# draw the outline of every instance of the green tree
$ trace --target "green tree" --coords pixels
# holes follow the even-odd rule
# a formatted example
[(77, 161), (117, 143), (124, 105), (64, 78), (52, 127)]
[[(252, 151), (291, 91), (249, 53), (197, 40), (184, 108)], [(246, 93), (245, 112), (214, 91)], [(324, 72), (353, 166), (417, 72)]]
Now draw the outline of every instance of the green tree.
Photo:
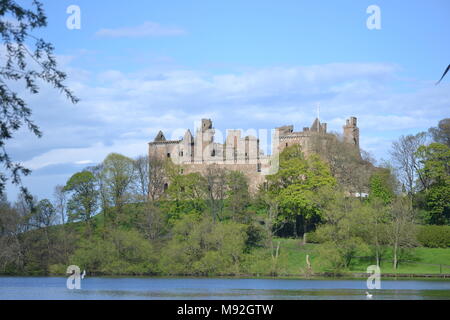
[(214, 222), (211, 216), (200, 217), (197, 215), (186, 215), (177, 221), (172, 231), (173, 237), (164, 249), (165, 254), (161, 258), (161, 267), (165, 273), (174, 274), (195, 274), (199, 275), (216, 274), (238, 274), (240, 269), (240, 264), (244, 254), (246, 239), (246, 226), (232, 221), (222, 222)]
[(54, 207), (51, 202), (47, 199), (43, 199), (37, 204), (35, 212), (35, 216), (36, 226), (39, 228), (47, 228), (54, 224), (56, 220), (56, 211)]
[(297, 226), (299, 219), (302, 219), (304, 240), (306, 240), (307, 224), (311, 219), (320, 217), (320, 211), (314, 201), (314, 195), (320, 188), (335, 185), (336, 181), (332, 176), (328, 165), (317, 155), (313, 154), (305, 158), (299, 145), (294, 145), (284, 150), (280, 155), (280, 166), (277, 173), (267, 177), (268, 183), (268, 192), (272, 197), (278, 201), (281, 212), (280, 218), (282, 218), (293, 223), (294, 229), (294, 237), (298, 236)]
[(121, 230), (117, 229), (111, 231), (106, 239), (95, 238), (81, 241), (78, 248), (74, 253), (71, 259), (71, 263), (78, 265), (83, 269), (89, 270), (90, 274), (100, 274), (121, 275), (125, 274), (138, 275), (149, 275), (154, 274), (157, 270), (157, 258), (152, 244), (135, 230)]
[(4, 273), (9, 265), (16, 270), (22, 270), (23, 266), (23, 259), (22, 246), (19, 237), (22, 232), (22, 225), (24, 221), (21, 216), (19, 210), (15, 208), (7, 201), (6, 196), (2, 195), (0, 198), (0, 271)]
[(108, 194), (108, 198), (112, 203), (118, 213), (122, 213), (124, 205), (132, 199), (131, 192), (132, 182), (134, 178), (134, 162), (132, 159), (117, 153), (110, 153), (103, 162), (102, 169), (102, 174), (106, 190)]
[(428, 187), (423, 191), (425, 194), (425, 199), (430, 216), (429, 222), (433, 224), (445, 224), (450, 222), (450, 148), (443, 144), (437, 143), (433, 143), (428, 146), (423, 146), (419, 148), (418, 153), (420, 160), (423, 164), (423, 167), (420, 172), (430, 181)]
[(149, 169), (150, 165), (150, 160), (148, 156), (140, 156), (134, 159), (133, 165), (134, 165), (135, 178), (133, 182), (133, 187), (137, 201), (145, 202), (149, 198), (150, 173)]
[(251, 219), (251, 215), (249, 214), (248, 209), (251, 203), (251, 195), (250, 197), (248, 182), (246, 176), (242, 172), (234, 171), (229, 171), (226, 178), (227, 183), (227, 187), (225, 204), (225, 208), (229, 213), (232, 219), (237, 222), (244, 223), (249, 223)]
[(433, 127), (428, 130), (431, 135), (434, 142), (445, 144), (446, 146), (450, 147), (450, 118), (446, 118), (439, 121), (439, 122), (437, 127)]
[(212, 217), (214, 222), (215, 222), (223, 218), (222, 215), (224, 207), (224, 201), (226, 197), (227, 187), (227, 179), (228, 171), (214, 164), (208, 166), (203, 176), (203, 180), (204, 184), (202, 186), (206, 196), (206, 202), (208, 210)]
[(170, 171), (170, 183), (166, 192), (169, 201), (164, 203), (168, 216), (170, 224), (179, 219), (181, 215), (190, 213), (200, 215), (206, 208), (205, 200), (206, 196), (203, 186), (205, 185), (204, 178), (199, 173), (179, 174), (179, 168)]
[(405, 197), (398, 197), (392, 204), (389, 212), (390, 216), (388, 226), (388, 236), (392, 248), (393, 258), (393, 266), (396, 270), (401, 256), (402, 250), (415, 246), (417, 242), (416, 239), (416, 228), (414, 210), (411, 208), (409, 199)]
[(67, 204), (69, 221), (82, 221), (89, 222), (91, 218), (98, 211), (98, 193), (96, 180), (94, 175), (89, 171), (84, 171), (73, 174), (64, 187), (64, 191), (71, 194), (71, 196)]
[(377, 170), (371, 175), (370, 180), (370, 186), (369, 195), (370, 199), (376, 199), (381, 200), (384, 204), (388, 204), (392, 201), (395, 196), (394, 189), (395, 191), (395, 179), (392, 175), (390, 170), (386, 168), (377, 168)]
[(157, 240), (166, 230), (166, 223), (167, 215), (164, 215), (162, 210), (152, 201), (147, 201), (140, 207), (138, 218), (136, 222), (136, 227), (147, 239), (152, 240)]
[(38, 254), (33, 255), (38, 261), (39, 271), (47, 274), (49, 270), (49, 267), (53, 258), (53, 249), (54, 243), (53, 238), (53, 233), (54, 229), (48, 228), (56, 222), (56, 211), (51, 202), (47, 199), (43, 199), (31, 208), (31, 215), (30, 223), (34, 229), (30, 238), (30, 242), (25, 244), (26, 250), (34, 251)]
[(427, 180), (421, 171), (421, 163), (418, 158), (417, 151), (420, 146), (424, 145), (427, 136), (425, 132), (423, 132), (413, 135), (401, 136), (397, 141), (393, 142), (390, 154), (394, 165), (396, 169), (399, 181), (402, 183), (412, 201), (419, 185), (427, 187)]
[(331, 270), (336, 271), (349, 267), (354, 257), (359, 253), (364, 254), (370, 251), (368, 244), (364, 241), (364, 237), (367, 230), (367, 215), (361, 214), (363, 211), (364, 203), (357, 199), (352, 197), (348, 197), (345, 192), (328, 188), (321, 189), (318, 196), (321, 200), (320, 202), (323, 209), (323, 223), (317, 228), (316, 233), (321, 243), (319, 247), (319, 252), (322, 259), (328, 262)]
[[(13, 184), (20, 185), (23, 192), (27, 193), (26, 188), (22, 186), (21, 175), (30, 175), (30, 170), (12, 160), (6, 150), (6, 142), (14, 137), (15, 133), (25, 126), (37, 137), (41, 137), (42, 133), (38, 127), (31, 118), (32, 111), (25, 100), (19, 96), (17, 88), (24, 87), (29, 94), (38, 94), (40, 90), (39, 84), (46, 83), (64, 93), (71, 102), (76, 103), (78, 100), (64, 84), (66, 77), (65, 73), (57, 69), (57, 64), (54, 54), (54, 48), (52, 44), (32, 34), (37, 29), (47, 27), (47, 19), (40, 1), (33, 0), (28, 8), (13, 0), (2, 0), (0, 4), (0, 34), (3, 48), (0, 52), (0, 103), (2, 116), (0, 118), (0, 162), (8, 172)], [(8, 179), (8, 174), (0, 171), (0, 194), (4, 193), (5, 185)]]
[(361, 235), (364, 241), (368, 244), (375, 259), (377, 266), (380, 266), (383, 258), (386, 254), (389, 242), (388, 232), (389, 212), (389, 208), (383, 200), (378, 198), (371, 198), (369, 202), (364, 202), (361, 209), (361, 215), (365, 221), (363, 231)]

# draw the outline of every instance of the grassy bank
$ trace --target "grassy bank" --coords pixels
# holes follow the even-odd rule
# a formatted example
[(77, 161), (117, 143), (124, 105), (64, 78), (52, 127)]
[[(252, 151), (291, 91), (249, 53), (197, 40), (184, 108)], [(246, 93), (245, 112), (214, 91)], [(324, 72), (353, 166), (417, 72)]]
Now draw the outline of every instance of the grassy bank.
[[(405, 252), (396, 271), (392, 265), (392, 255), (388, 250), (384, 256), (380, 266), (382, 274), (415, 275), (415, 276), (428, 275), (450, 274), (450, 248), (430, 248), (419, 247), (412, 248)], [(291, 239), (276, 239), (276, 243), (280, 242), (280, 253), (277, 265), (277, 276), (304, 276), (307, 269), (306, 256), (309, 255), (313, 274), (317, 276), (324, 275), (331, 275), (330, 269), (328, 268), (325, 260), (319, 255), (317, 250), (319, 245), (315, 244), (309, 244), (303, 245), (301, 240)], [(358, 273), (366, 273), (367, 267), (376, 263), (374, 260), (368, 257), (358, 257), (353, 259), (350, 267), (339, 271), (339, 274), (345, 276), (351, 276)], [(259, 258), (271, 256), (266, 249), (261, 248), (254, 251), (252, 256), (256, 258), (249, 267), (249, 271), (257, 275), (267, 275), (267, 271), (268, 263), (263, 263)]]

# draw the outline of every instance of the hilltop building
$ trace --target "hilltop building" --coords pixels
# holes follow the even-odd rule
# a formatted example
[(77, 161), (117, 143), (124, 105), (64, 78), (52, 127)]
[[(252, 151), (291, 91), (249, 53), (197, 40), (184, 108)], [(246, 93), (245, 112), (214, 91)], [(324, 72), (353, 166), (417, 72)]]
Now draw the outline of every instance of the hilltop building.
[[(272, 173), (276, 164), (275, 157), (285, 148), (295, 144), (301, 145), (303, 152), (307, 155), (312, 152), (313, 138), (327, 140), (324, 138), (335, 135), (327, 132), (327, 125), (316, 118), (311, 127), (304, 127), (302, 131), (294, 131), (293, 125), (279, 127), (274, 129), (272, 136), (272, 155), (265, 155), (260, 148), (260, 140), (254, 136), (242, 136), (241, 130), (228, 130), (224, 143), (214, 141), (215, 131), (211, 119), (202, 119), (201, 124), (193, 136), (190, 130), (186, 131), (183, 138), (176, 140), (167, 140), (163, 132), (159, 131), (153, 142), (149, 142), (149, 157), (167, 158), (182, 167), (183, 173), (189, 173), (193, 172), (204, 173), (208, 165), (214, 164), (219, 167), (242, 172), (248, 177), (250, 190), (255, 191), (265, 180), (265, 176)], [(351, 116), (343, 127), (343, 136), (344, 140), (359, 149), (359, 129), (357, 125), (357, 118)]]

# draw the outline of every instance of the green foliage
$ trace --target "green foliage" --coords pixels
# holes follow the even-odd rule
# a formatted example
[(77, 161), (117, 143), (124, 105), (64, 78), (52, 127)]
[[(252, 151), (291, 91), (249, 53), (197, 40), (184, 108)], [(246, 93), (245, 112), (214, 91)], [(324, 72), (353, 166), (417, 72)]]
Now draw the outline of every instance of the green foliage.
[(45, 40), (39, 35), (33, 35), (34, 30), (47, 27), (47, 19), (41, 2), (36, 0), (27, 2), (23, 4), (13, 0), (0, 1), (0, 37), (1, 41), (0, 62), (0, 102), (2, 113), (0, 120), (0, 163), (3, 169), (0, 173), (0, 197), (4, 192), (5, 186), (9, 175), (12, 183), (21, 187), (22, 192), (28, 196), (28, 192), (21, 182), (21, 176), (30, 174), (30, 170), (17, 163), (13, 162), (6, 150), (6, 143), (19, 131), (24, 127), (28, 128), (36, 137), (41, 137), (42, 133), (38, 127), (31, 118), (32, 112), (25, 98), (40, 92), (40, 85), (47, 83), (64, 94), (73, 103), (79, 101), (65, 85), (66, 74), (58, 69), (53, 45)]
[(318, 236), (316, 231), (311, 231), (313, 232), (308, 232), (307, 237), (307, 239), (308, 243), (312, 243), (317, 244), (321, 242), (320, 239), (320, 237)]
[[(196, 173), (183, 174), (180, 167), (165, 163), (161, 170), (168, 174), (159, 183), (163, 185), (170, 179), (168, 187), (163, 194), (156, 192), (162, 188), (154, 185), (155, 194), (146, 200), (142, 176), (136, 176), (136, 162), (122, 155), (110, 154), (101, 165), (73, 175), (64, 188), (64, 193), (70, 196), (67, 207), (71, 222), (62, 226), (53, 226), (55, 211), (49, 200), (43, 200), (23, 211), (0, 200), (0, 265), (2, 272), (32, 274), (60, 274), (68, 264), (76, 264), (92, 274), (105, 275), (238, 275), (244, 273), (259, 275), (310, 275), (320, 271), (337, 273), (363, 269), (369, 264), (383, 265), (383, 270), (396, 270), (406, 265), (413, 270), (412, 263), (432, 259), (416, 247), (418, 238), (421, 245), (429, 247), (448, 247), (450, 238), (448, 228), (423, 226), (416, 239), (415, 207), (420, 207), (422, 221), (445, 224), (448, 217), (448, 181), (450, 153), (448, 147), (436, 143), (419, 148), (417, 156), (421, 163), (419, 175), (423, 190), (419, 193), (401, 196), (395, 195), (396, 181), (389, 169), (377, 168), (360, 181), (370, 181), (370, 199), (355, 198), (350, 195), (349, 189), (337, 184), (328, 164), (315, 154), (304, 157), (300, 146), (287, 147), (280, 155), (279, 172), (267, 177), (267, 184), (261, 187), (255, 199), (249, 191), (248, 182), (244, 174), (211, 166), (204, 175)], [(304, 241), (275, 238), (281, 228), (294, 225), (294, 237), (298, 234), (296, 228), (299, 223), (303, 224)], [(100, 214), (95, 215), (99, 202), (102, 206)], [(446, 261), (446, 253), (441, 253), (441, 261)], [(140, 197), (133, 194), (139, 189)]]
[(82, 269), (86, 269), (92, 274), (100, 274), (119, 275), (123, 274), (132, 275), (139, 275), (152, 274), (157, 271), (156, 264), (156, 258), (152, 244), (136, 231), (113, 230), (105, 239), (99, 238), (88, 240), (82, 240), (74, 254), (71, 258), (71, 263), (78, 265)]
[(425, 199), (430, 218), (430, 223), (435, 224), (446, 224), (450, 223), (450, 147), (439, 143), (433, 143), (428, 146), (423, 146), (419, 148), (418, 152), (420, 160), (423, 164), (423, 168), (419, 171), (427, 178), (428, 184), (423, 192), (425, 193)]
[(168, 197), (169, 201), (164, 202), (163, 205), (168, 216), (168, 222), (172, 225), (184, 214), (195, 214), (200, 215), (206, 208), (204, 189), (202, 187), (204, 184), (204, 179), (199, 173), (192, 173), (184, 175), (180, 174), (173, 174), (169, 177), (171, 182), (166, 193)]
[(36, 226), (39, 227), (48, 227), (52, 225), (55, 221), (56, 215), (56, 211), (51, 202), (47, 199), (42, 199), (44, 200), (39, 201), (36, 207), (36, 209), (34, 217), (36, 222)]
[(267, 236), (265, 232), (264, 227), (259, 223), (255, 221), (252, 222), (246, 225), (246, 241), (245, 252), (249, 252), (255, 248), (259, 247), (263, 247), (265, 243), (267, 240)]
[(393, 185), (393, 178), (389, 169), (382, 168), (378, 168), (371, 176), (369, 182), (370, 192), (369, 190), (369, 195), (371, 199), (376, 199), (381, 200), (385, 204), (391, 203), (395, 195)]
[(420, 226), (419, 229), (417, 238), (420, 244), (425, 247), (434, 248), (443, 248), (450, 247), (450, 226), (442, 226), (432, 225), (430, 226)]
[(76, 173), (69, 179), (64, 188), (64, 192), (71, 193), (71, 197), (69, 200), (67, 205), (69, 221), (88, 221), (96, 212), (98, 208), (98, 193), (95, 176), (90, 171), (81, 171), (83, 172)]
[(226, 180), (228, 187), (226, 194), (225, 209), (229, 215), (234, 221), (242, 223), (248, 223), (252, 218), (248, 211), (248, 209), (251, 203), (251, 198), (249, 192), (248, 182), (246, 176), (241, 172), (235, 171), (231, 171), (227, 173)]
[(328, 266), (329, 270), (340, 271), (350, 267), (352, 260), (358, 255), (369, 255), (375, 258), (378, 263), (381, 259), (389, 242), (387, 233), (388, 219), (387, 209), (382, 203), (375, 201), (370, 202), (347, 196), (345, 192), (326, 189), (320, 192), (318, 196), (324, 212), (323, 223), (317, 229), (312, 239), (321, 244), (319, 247), (323, 263)]
[(430, 133), (432, 137), (434, 142), (440, 143), (446, 145), (450, 148), (450, 118), (446, 118), (439, 121), (439, 122), (437, 127), (433, 127), (429, 129), (429, 133)]
[(132, 159), (120, 154), (114, 153), (110, 153), (102, 163), (102, 170), (100, 176), (104, 184), (107, 195), (107, 198), (120, 214), (125, 204), (131, 201), (130, 190), (132, 186), (132, 182), (135, 177), (134, 174), (134, 162)]
[[(324, 162), (316, 155), (312, 155), (307, 158), (304, 157), (301, 151), (300, 146), (294, 145), (283, 150), (280, 156), (280, 166), (277, 173), (267, 177), (269, 185), (267, 193), (269, 197), (275, 199), (278, 203), (282, 213), (278, 218), (282, 220), (293, 221), (295, 228), (298, 215), (301, 216), (306, 220), (310, 220), (317, 216), (320, 216), (321, 212), (314, 200), (314, 194), (321, 188), (335, 185), (336, 181), (332, 176), (328, 165)], [(297, 231), (294, 227), (294, 236), (297, 236)]]
[(190, 215), (186, 215), (177, 222), (173, 229), (173, 237), (164, 249), (164, 254), (161, 258), (161, 268), (165, 273), (172, 274), (195, 274), (199, 275), (216, 274), (235, 274), (239, 273), (239, 268), (243, 255), (247, 238), (246, 230), (246, 226), (231, 221), (219, 223), (214, 223), (210, 217), (199, 218), (198, 216)]

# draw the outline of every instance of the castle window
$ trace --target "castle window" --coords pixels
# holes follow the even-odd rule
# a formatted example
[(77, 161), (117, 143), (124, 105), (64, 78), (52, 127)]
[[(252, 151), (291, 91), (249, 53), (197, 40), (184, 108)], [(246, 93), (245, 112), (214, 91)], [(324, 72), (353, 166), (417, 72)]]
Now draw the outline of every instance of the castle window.
[(184, 154), (182, 150), (180, 153), (181, 158), (182, 156), (183, 158), (183, 154)]
[(286, 143), (286, 147), (288, 147), (288, 143)]
[(216, 152), (214, 148), (211, 153), (211, 156), (214, 157), (216, 156)]
[(168, 185), (166, 182), (164, 185), (164, 192), (167, 191), (168, 187)]
[(259, 162), (257, 165), (257, 172), (261, 172), (261, 165)]
[(170, 158), (171, 156), (171, 154), (169, 153), (167, 153), (167, 158)]

